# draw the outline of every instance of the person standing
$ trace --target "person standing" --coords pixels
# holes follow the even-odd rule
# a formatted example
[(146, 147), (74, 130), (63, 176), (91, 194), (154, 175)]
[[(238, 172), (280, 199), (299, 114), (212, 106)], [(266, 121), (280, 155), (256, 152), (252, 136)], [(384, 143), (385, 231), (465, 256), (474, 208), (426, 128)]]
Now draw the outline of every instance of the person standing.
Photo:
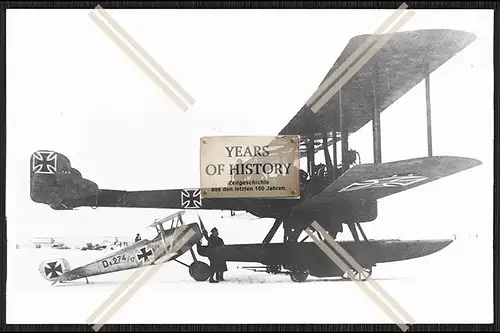
[(211, 235), (208, 239), (208, 245), (211, 250), (211, 253), (209, 257), (211, 267), (212, 271), (212, 274), (209, 281), (211, 283), (215, 283), (220, 281), (224, 281), (223, 276), (224, 271), (227, 271), (227, 266), (225, 260), (218, 258), (217, 254), (214, 254), (216, 248), (224, 246), (224, 241), (219, 236), (218, 230), (214, 227), (211, 231)]

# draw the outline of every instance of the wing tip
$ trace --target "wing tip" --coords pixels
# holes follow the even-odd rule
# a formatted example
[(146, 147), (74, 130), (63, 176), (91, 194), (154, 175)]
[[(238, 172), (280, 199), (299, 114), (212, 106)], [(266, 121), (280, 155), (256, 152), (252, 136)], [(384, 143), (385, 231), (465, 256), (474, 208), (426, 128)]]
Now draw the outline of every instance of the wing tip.
[(446, 159), (448, 163), (462, 170), (465, 170), (473, 168), (481, 165), (484, 163), (480, 160), (475, 158), (466, 157), (454, 156), (437, 156), (437, 157), (442, 159)]

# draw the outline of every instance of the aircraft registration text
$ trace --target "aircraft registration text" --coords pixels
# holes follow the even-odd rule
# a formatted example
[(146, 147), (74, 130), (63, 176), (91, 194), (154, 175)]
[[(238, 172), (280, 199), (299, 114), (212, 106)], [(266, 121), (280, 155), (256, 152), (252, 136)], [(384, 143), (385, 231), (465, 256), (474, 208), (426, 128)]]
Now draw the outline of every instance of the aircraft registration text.
[(104, 268), (121, 263), (129, 262), (133, 262), (135, 261), (135, 257), (133, 256), (127, 256), (126, 254), (122, 254), (122, 255), (113, 256), (113, 257), (102, 260), (101, 262)]

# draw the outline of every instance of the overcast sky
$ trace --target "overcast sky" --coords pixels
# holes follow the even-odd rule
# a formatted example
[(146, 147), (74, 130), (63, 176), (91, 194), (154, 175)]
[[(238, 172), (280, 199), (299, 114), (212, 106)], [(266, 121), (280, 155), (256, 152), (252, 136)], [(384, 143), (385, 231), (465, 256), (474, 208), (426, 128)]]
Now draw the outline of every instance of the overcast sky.
[[(7, 211), (9, 240), (35, 236), (131, 236), (157, 218), (168, 215), (169, 210), (102, 208), (81, 208), (76, 211), (54, 211), (50, 207), (32, 202), (29, 195), (29, 158), (38, 149), (54, 150), (66, 155), (85, 178), (95, 181), (101, 188), (135, 190), (199, 187), (199, 137), (209, 135), (276, 135), (312, 94), (351, 38), (357, 35), (373, 33), (392, 12), (381, 10), (298, 10), (288, 11), (188, 10), (108, 11), (196, 100), (195, 106), (186, 112), (181, 111), (98, 27), (88, 16), (88, 10), (9, 10), (7, 14)], [(412, 238), (479, 232), (492, 238), (493, 179), (493, 11), (421, 10), (400, 30), (447, 28), (476, 33), (477, 40), (431, 75), (434, 154), (472, 157), (483, 161), (482, 166), (379, 201), (379, 220), (365, 227), (370, 238), (393, 236)], [(423, 82), (382, 114), (382, 157), (385, 162), (427, 155), (425, 113), (425, 92)], [(261, 241), (270, 221), (260, 220), (230, 223), (217, 220), (221, 213), (202, 213), (212, 226), (222, 224), (225, 243)], [(371, 123), (350, 138), (350, 147), (359, 151), (363, 162), (372, 162)], [(260, 231), (252, 238), (254, 227)]]

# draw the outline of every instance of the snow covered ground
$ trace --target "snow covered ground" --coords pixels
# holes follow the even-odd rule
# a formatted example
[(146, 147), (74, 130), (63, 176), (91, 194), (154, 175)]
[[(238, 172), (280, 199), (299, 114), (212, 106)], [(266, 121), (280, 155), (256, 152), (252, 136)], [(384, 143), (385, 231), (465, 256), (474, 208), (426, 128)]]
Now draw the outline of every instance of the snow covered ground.
[[(196, 282), (190, 278), (186, 267), (174, 262), (163, 265), (156, 275), (146, 284), (110, 319), (108, 323), (391, 323), (391, 319), (353, 282), (334, 279), (320, 279), (311, 277), (304, 283), (293, 283), (287, 275), (274, 276), (238, 269), (243, 264), (228, 263), (227, 281), (223, 283)], [(492, 243), (478, 238), (464, 238), (453, 243), (442, 251), (426, 257), (397, 263), (382, 264), (374, 268), (372, 279), (385, 289), (414, 319), (416, 323), (492, 323), (493, 305)], [(42, 260), (65, 257), (73, 268), (105, 255), (103, 251), (58, 250), (47, 248), (37, 249), (9, 249), (7, 292), (7, 322), (11, 324), (24, 323), (85, 323), (87, 319), (134, 271), (120, 272), (91, 278), (88, 285), (84, 280), (53, 286), (39, 275), (38, 267)], [(188, 253), (180, 257), (183, 262), (192, 263)]]

